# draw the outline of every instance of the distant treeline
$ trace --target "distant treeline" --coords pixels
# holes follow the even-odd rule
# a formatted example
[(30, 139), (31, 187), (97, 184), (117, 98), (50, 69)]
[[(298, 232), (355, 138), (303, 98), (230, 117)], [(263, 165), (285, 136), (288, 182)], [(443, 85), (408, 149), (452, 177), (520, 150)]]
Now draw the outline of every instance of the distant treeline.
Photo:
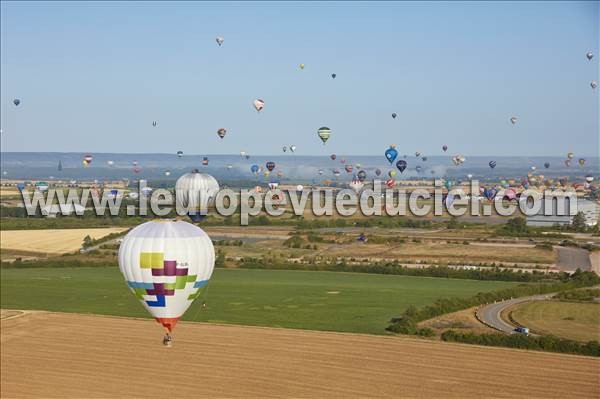
[(584, 343), (571, 340), (563, 339), (552, 336), (528, 336), (521, 334), (509, 334), (511, 335), (497, 333), (479, 334), (475, 334), (471, 332), (459, 332), (452, 330), (448, 330), (441, 334), (441, 339), (445, 341), (456, 342), (489, 346), (499, 346), (513, 348), (546, 351), (600, 357), (600, 343), (597, 341), (591, 341)]
[(508, 269), (493, 268), (485, 269), (473, 269), (453, 268), (445, 266), (432, 266), (420, 268), (412, 268), (391, 262), (382, 264), (360, 265), (348, 264), (344, 261), (330, 264), (322, 263), (268, 262), (261, 258), (242, 258), (238, 263), (239, 268), (258, 269), (295, 270), (318, 271), (351, 272), (359, 273), (382, 274), (446, 278), (499, 281), (532, 282), (558, 281), (568, 278), (568, 273), (552, 273), (546, 274), (542, 271), (522, 272), (521, 270), (515, 271)]

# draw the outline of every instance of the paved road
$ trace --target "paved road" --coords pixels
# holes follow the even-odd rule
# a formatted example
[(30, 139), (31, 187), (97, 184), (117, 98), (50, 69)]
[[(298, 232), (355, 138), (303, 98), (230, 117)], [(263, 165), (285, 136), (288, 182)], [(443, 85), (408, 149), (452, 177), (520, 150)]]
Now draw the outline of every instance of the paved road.
[(559, 270), (564, 271), (574, 271), (578, 268), (585, 271), (591, 270), (590, 253), (585, 249), (569, 247), (556, 246), (557, 252), (557, 260), (556, 265)]
[(481, 308), (477, 311), (477, 318), (485, 324), (493, 328), (506, 333), (513, 333), (515, 326), (506, 322), (500, 317), (501, 312), (505, 309), (516, 304), (533, 301), (550, 299), (555, 294), (553, 294), (548, 294), (517, 298), (487, 305)]

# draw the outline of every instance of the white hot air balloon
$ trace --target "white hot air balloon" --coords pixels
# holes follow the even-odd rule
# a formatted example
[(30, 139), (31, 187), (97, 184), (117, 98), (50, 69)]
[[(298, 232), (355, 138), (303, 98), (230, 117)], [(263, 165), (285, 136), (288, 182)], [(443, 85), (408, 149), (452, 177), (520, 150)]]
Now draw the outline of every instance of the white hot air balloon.
[(160, 220), (147, 222), (136, 227), (125, 236), (120, 246), (118, 255), (119, 267), (129, 288), (142, 303), (146, 310), (168, 331), (163, 343), (170, 344), (171, 339), (169, 334), (194, 300), (203, 294), (213, 272), (215, 257), (214, 247), (210, 238), (201, 228), (183, 221)]
[(297, 185), (296, 190), (300, 192), (302, 192), (304, 188), (303, 185)]
[(349, 184), (349, 188), (353, 190), (354, 192), (358, 194), (362, 189), (364, 187), (364, 183), (357, 179), (353, 179)]
[(178, 212), (183, 209), (194, 222), (201, 221), (207, 213), (209, 207), (213, 202), (219, 190), (219, 185), (216, 179), (209, 174), (201, 173), (197, 170), (194, 170), (190, 173), (186, 173), (178, 179), (175, 186), (176, 198), (176, 204)]

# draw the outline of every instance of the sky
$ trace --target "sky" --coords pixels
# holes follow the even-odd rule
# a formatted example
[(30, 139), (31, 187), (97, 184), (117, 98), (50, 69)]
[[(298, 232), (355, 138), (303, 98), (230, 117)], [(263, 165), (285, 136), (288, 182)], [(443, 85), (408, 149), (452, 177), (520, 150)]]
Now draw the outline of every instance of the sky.
[[(582, 156), (599, 156), (599, 88), (593, 91), (589, 82), (599, 79), (599, 2), (297, 2), (216, 3), (202, 2), (1, 2), (0, 109), (3, 151), (163, 153), (232, 154), (244, 150), (252, 154), (279, 154), (283, 145), (296, 145), (299, 155), (349, 154), (378, 156), (392, 143), (404, 153), (442, 154), (441, 145), (448, 144), (448, 153), (471, 155), (563, 155), (570, 151)], [(330, 140), (324, 146), (317, 136), (317, 129), (323, 125), (333, 130)], [(265, 108), (258, 114), (251, 104), (256, 97), (264, 100)], [(220, 127), (228, 130), (223, 141), (215, 134)], [(224, 36), (223, 46), (216, 45), (215, 36)], [(585, 55), (590, 50), (596, 56), (589, 62)], [(22, 100), (18, 108), (12, 104), (14, 97)], [(512, 116), (519, 118), (515, 126), (509, 122)]]

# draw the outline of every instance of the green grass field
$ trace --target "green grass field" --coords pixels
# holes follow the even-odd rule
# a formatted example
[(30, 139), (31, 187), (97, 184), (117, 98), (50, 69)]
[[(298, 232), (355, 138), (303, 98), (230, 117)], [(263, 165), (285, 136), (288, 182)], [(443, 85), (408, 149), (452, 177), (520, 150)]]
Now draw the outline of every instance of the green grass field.
[(564, 338), (582, 341), (588, 341), (593, 340), (600, 341), (600, 304), (596, 303), (583, 303), (551, 301), (537, 301), (523, 304), (516, 307), (511, 313), (514, 320), (528, 327), (534, 332), (542, 334), (549, 334)]
[[(443, 297), (466, 297), (479, 292), (505, 288), (516, 283), (350, 273), (326, 272), (216, 269), (207, 292), (207, 308), (202, 310), (199, 300), (192, 305), (183, 320), (337, 331), (383, 334), (390, 318), (400, 314), (410, 305), (423, 306)], [(29, 309), (139, 317), (150, 317), (127, 288), (118, 268), (74, 268), (70, 269), (6, 269), (1, 271), (1, 306), (7, 309)]]

